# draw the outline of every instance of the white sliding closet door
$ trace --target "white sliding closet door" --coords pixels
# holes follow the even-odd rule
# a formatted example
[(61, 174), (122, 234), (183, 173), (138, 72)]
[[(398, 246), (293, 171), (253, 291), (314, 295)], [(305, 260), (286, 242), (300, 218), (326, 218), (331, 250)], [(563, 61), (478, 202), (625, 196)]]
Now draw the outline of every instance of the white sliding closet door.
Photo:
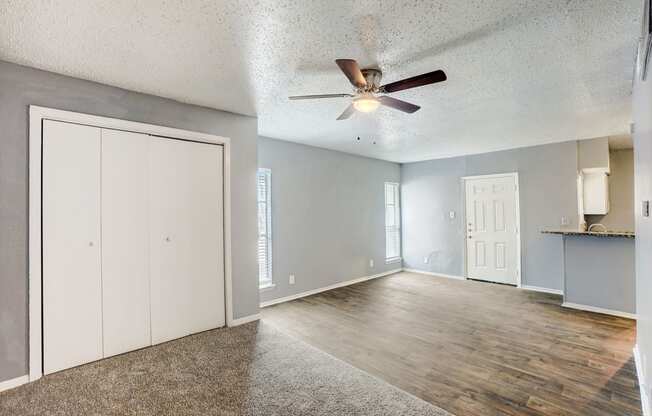
[(150, 144), (150, 226), (152, 321), (152, 340), (155, 344), (197, 332), (223, 326), (225, 321), (224, 306), (223, 208), (223, 147), (215, 145), (152, 137)]
[(149, 151), (149, 143), (150, 139), (149, 135), (113, 130), (102, 129), (102, 277), (103, 299), (104, 355), (106, 357), (151, 345), (150, 328), (149, 271), (149, 203), (148, 199)]
[(100, 221), (100, 128), (45, 120), (43, 124), (43, 169), (42, 194), (43, 214), (42, 223), (43, 267), (43, 315), (44, 373), (47, 374), (102, 358), (102, 325)]

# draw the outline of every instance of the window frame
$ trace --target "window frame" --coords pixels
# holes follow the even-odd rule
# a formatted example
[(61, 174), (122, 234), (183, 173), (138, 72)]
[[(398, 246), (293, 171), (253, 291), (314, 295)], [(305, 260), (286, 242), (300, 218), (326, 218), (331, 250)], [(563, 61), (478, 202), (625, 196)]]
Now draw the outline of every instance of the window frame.
[[(385, 225), (385, 264), (400, 262), (402, 260), (401, 215), (400, 192), (400, 184), (397, 182), (384, 182), (384, 203)], [(397, 233), (398, 235), (397, 239), (398, 243), (397, 252), (397, 256), (388, 256), (388, 237), (390, 233)], [(394, 218), (394, 225), (392, 226), (387, 225), (388, 210), (391, 206), (392, 214)], [(388, 189), (391, 188), (394, 196), (394, 203), (392, 204), (388, 203)]]
[[(259, 290), (267, 290), (275, 287), (273, 279), (273, 255), (272, 244), (273, 240), (272, 221), (272, 198), (271, 193), (272, 189), (271, 176), (271, 169), (267, 168), (258, 168), (256, 175), (256, 195), (257, 217), (260, 220), (260, 205), (265, 204), (265, 233), (261, 232), (260, 224), (257, 220), (257, 252), (258, 274), (258, 284)], [(265, 246), (267, 263), (266, 267), (267, 279), (261, 279), (261, 268), (260, 259), (258, 255), (258, 245), (261, 238), (265, 238)], [(266, 198), (263, 200), (259, 200), (259, 188), (261, 177), (264, 177), (265, 194)]]

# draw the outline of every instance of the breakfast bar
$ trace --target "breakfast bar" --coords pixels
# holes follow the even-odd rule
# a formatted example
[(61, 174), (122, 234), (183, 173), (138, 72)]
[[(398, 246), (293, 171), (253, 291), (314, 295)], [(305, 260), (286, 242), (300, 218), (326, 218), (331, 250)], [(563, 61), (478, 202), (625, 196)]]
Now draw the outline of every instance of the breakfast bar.
[(558, 229), (560, 230), (543, 230), (542, 233), (560, 236), (562, 245), (564, 262), (563, 275), (563, 306), (571, 308), (600, 312), (625, 317), (634, 318), (636, 313), (634, 255), (635, 233), (623, 231), (608, 231), (602, 232)]

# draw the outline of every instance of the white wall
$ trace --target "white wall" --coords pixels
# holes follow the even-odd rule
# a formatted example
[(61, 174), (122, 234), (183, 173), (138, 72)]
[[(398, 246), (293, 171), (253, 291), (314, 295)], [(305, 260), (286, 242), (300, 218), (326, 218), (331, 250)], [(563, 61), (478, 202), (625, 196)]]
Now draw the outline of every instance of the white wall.
[[(261, 137), (258, 141), (258, 167), (271, 169), (272, 194), (273, 276), (275, 288), (261, 292), (261, 301), (268, 301), (324, 287), (341, 282), (400, 268), (402, 263), (385, 264), (384, 182), (400, 182), (400, 168), (397, 164), (309, 146)], [(296, 283), (290, 286), (288, 276), (295, 274)], [(374, 267), (369, 266), (369, 259), (374, 259)]]
[[(636, 80), (633, 92), (633, 119), (635, 126), (634, 134), (635, 174), (635, 213), (636, 247), (635, 259), (636, 263), (637, 313), (638, 314), (637, 329), (637, 342), (640, 353), (646, 393), (648, 398), (652, 399), (652, 217), (642, 217), (641, 212), (641, 200), (652, 200), (652, 69), (650, 68), (647, 82)], [(652, 408), (647, 410), (652, 413)]]

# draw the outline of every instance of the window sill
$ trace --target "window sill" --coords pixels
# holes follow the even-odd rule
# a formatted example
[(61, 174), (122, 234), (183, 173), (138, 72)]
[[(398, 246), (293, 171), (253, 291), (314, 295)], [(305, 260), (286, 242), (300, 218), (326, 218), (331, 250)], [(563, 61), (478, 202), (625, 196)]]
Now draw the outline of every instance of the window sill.
[(402, 259), (401, 257), (396, 257), (394, 258), (390, 258), (385, 260), (385, 264), (401, 263)]
[(276, 286), (274, 283), (270, 283), (260, 286), (259, 287), (259, 291), (262, 292), (273, 290)]

